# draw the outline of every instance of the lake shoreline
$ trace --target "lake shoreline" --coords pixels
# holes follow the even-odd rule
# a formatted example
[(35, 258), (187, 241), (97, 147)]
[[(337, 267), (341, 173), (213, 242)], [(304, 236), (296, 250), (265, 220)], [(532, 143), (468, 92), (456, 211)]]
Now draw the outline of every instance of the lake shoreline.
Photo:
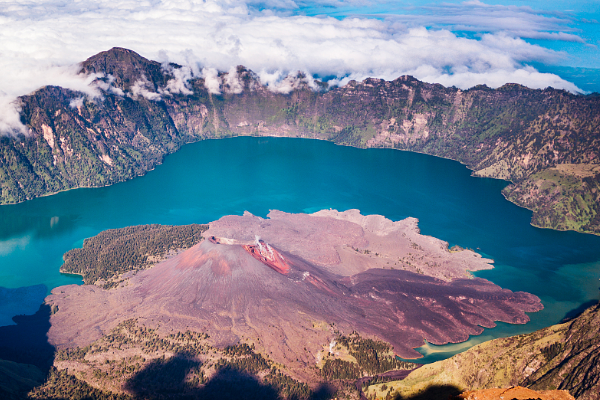
[[(91, 189), (107, 187), (120, 183), (126, 182), (146, 175), (164, 162), (164, 158), (176, 153), (184, 147), (191, 144), (205, 141), (229, 139), (238, 137), (273, 138), (308, 139), (323, 141), (335, 144), (336, 146), (340, 146), (366, 150), (371, 149), (387, 149), (410, 153), (425, 155), (456, 162), (464, 166), (471, 171), (471, 176), (478, 178), (488, 178), (506, 182), (507, 186), (515, 182), (508, 180), (491, 176), (483, 176), (475, 174), (475, 170), (470, 167), (465, 163), (457, 159), (415, 150), (400, 149), (390, 146), (355, 146), (348, 144), (340, 143), (336, 143), (331, 140), (317, 137), (311, 137), (299, 135), (295, 136), (285, 136), (273, 134), (266, 134), (262, 135), (250, 134), (249, 135), (241, 134), (219, 137), (205, 137), (195, 141), (184, 143), (172, 152), (163, 155), (163, 159), (156, 164), (150, 169), (141, 174), (108, 184), (101, 186), (80, 186), (43, 194), (36, 197), (18, 202), (8, 203), (0, 203), (0, 207), (24, 203), (38, 198), (56, 195), (60, 193), (78, 189)], [(543, 229), (549, 229), (559, 231), (569, 231), (600, 236), (600, 232), (587, 231), (572, 229), (561, 229), (534, 224), (533, 220), (529, 223), (535, 227)], [(534, 213), (534, 210), (511, 200), (505, 195), (504, 191), (501, 191), (502, 196), (509, 202)]]

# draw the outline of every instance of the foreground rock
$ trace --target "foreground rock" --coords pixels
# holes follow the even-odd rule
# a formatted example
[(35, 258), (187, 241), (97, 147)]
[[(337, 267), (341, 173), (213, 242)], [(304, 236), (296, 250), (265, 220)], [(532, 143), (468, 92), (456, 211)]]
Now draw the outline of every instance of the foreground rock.
[(502, 400), (506, 399), (519, 400), (528, 400), (532, 399), (547, 400), (576, 400), (567, 391), (555, 390), (545, 390), (537, 391), (517, 386), (503, 389), (485, 389), (465, 392), (460, 395), (453, 398), (453, 400)]
[(542, 307), (538, 298), (530, 294), (503, 289), (483, 279), (469, 277), (466, 271), (491, 267), (488, 262), (472, 251), (449, 252), (446, 242), (419, 234), (414, 219), (393, 222), (379, 216), (362, 216), (357, 210), (345, 212), (325, 211), (310, 215), (272, 212), (267, 220), (251, 215), (225, 217), (210, 224), (204, 235), (207, 239), (171, 258), (124, 280), (116, 288), (109, 290), (93, 285), (58, 287), (46, 300), (54, 311), (48, 336), (50, 343), (61, 349), (76, 346), (84, 347), (108, 334), (119, 324), (134, 319), (139, 324), (160, 334), (190, 331), (209, 335), (209, 345), (219, 347), (238, 344), (251, 346), (303, 380), (315, 379), (314, 367), (322, 357), (323, 348), (341, 335), (355, 333), (390, 343), (395, 353), (408, 359), (420, 356), (413, 348), (422, 345), (424, 340), (438, 344), (462, 341), (499, 321), (522, 324), (529, 320), (525, 312), (537, 311)]

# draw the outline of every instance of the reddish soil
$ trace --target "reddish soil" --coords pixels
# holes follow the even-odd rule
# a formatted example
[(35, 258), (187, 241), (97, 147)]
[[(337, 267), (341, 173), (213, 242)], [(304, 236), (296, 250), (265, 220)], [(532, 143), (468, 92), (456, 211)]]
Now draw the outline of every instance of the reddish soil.
[(460, 395), (453, 398), (453, 400), (534, 400), (576, 400), (568, 391), (562, 390), (547, 390), (537, 391), (522, 387), (517, 386), (509, 388), (487, 389), (469, 391), (465, 392)]
[(268, 244), (261, 240), (259, 240), (257, 245), (243, 245), (242, 247), (257, 260), (265, 264), (280, 274), (286, 275), (290, 272), (290, 267), (278, 251), (273, 248)]
[[(384, 219), (365, 217), (362, 225), (344, 218), (357, 216), (345, 214), (321, 216), (271, 213), (275, 218), (267, 220), (252, 216), (226, 217), (213, 223), (205, 235), (210, 238), (171, 258), (135, 275), (115, 289), (107, 290), (92, 285), (59, 287), (45, 300), (50, 306), (57, 305), (59, 311), (52, 315), (48, 341), (59, 348), (87, 345), (126, 319), (137, 318), (139, 322), (167, 332), (193, 330), (209, 333), (215, 345), (224, 345), (240, 342), (253, 343), (273, 359), (296, 371), (298, 377), (315, 365), (317, 353), (335, 337), (335, 330), (348, 334), (355, 330), (365, 337), (377, 337), (392, 344), (396, 353), (406, 359), (421, 356), (413, 348), (422, 345), (424, 339), (435, 344), (463, 341), (500, 321), (511, 323), (527, 323), (526, 313), (542, 309), (539, 298), (527, 293), (509, 291), (483, 279), (472, 278), (460, 267), (474, 269), (488, 263), (472, 252), (451, 253), (442, 241), (417, 234), (415, 220), (393, 222)], [(403, 250), (419, 255), (414, 261), (434, 260), (439, 264), (423, 271), (434, 271), (433, 276), (402, 269), (391, 269), (388, 263)], [(457, 277), (448, 280), (435, 277), (440, 270)], [(261, 235), (260, 246), (256, 244), (256, 235)], [(373, 249), (369, 254), (360, 249)]]

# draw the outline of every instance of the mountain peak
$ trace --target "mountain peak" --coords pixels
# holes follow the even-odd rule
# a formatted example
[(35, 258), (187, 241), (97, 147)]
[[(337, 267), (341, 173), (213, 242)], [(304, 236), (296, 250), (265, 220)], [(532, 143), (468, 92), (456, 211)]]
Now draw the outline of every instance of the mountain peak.
[(145, 58), (132, 50), (118, 47), (114, 47), (107, 51), (101, 52), (89, 58), (83, 62), (81, 72), (88, 73), (100, 73), (114, 77), (112, 84), (124, 91), (128, 90), (137, 81), (142, 80), (146, 80), (156, 88), (165, 84), (167, 79), (163, 71), (160, 63)]

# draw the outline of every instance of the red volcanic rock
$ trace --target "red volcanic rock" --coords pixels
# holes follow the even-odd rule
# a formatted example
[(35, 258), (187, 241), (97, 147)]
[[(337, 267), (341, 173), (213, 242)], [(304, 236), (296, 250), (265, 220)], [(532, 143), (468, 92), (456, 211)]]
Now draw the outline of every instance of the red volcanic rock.
[(455, 397), (451, 400), (535, 400), (574, 400), (576, 399), (565, 390), (544, 390), (538, 391), (518, 386), (509, 388), (485, 389), (464, 392), (458, 396)]
[(343, 212), (332, 210), (324, 210), (313, 214), (291, 214), (278, 211), (270, 211), (267, 220), (247, 213), (242, 216), (227, 216), (211, 223), (206, 235), (224, 238), (237, 243), (254, 243), (257, 236), (273, 246), (302, 258), (331, 272), (347, 276), (375, 268), (392, 268), (415, 272), (445, 280), (456, 278), (471, 278), (468, 272), (492, 268), (492, 260), (482, 258), (479, 254), (468, 250), (451, 252), (448, 248), (448, 243), (430, 236), (420, 235), (415, 217), (394, 222), (379, 215), (362, 216), (358, 210), (350, 210)]
[[(523, 324), (529, 320), (525, 313), (542, 309), (539, 299), (531, 294), (506, 290), (484, 279), (470, 278), (461, 266), (467, 265), (469, 269), (490, 265), (472, 252), (450, 253), (442, 241), (417, 234), (415, 220), (395, 222), (353, 214), (342, 213), (323, 216), (297, 215), (272, 212), (269, 220), (247, 215), (240, 217), (225, 217), (211, 224), (205, 240), (180, 254), (132, 277), (116, 289), (105, 290), (95, 286), (67, 286), (54, 289), (46, 303), (58, 306), (58, 312), (52, 315), (48, 341), (59, 348), (87, 345), (126, 319), (137, 318), (141, 322), (168, 332), (190, 329), (208, 333), (217, 345), (231, 344), (243, 340), (252, 342), (278, 362), (300, 371), (315, 363), (317, 354), (334, 336), (333, 327), (342, 332), (357, 331), (365, 336), (375, 336), (392, 344), (396, 353), (405, 358), (421, 356), (413, 348), (422, 345), (424, 339), (436, 344), (463, 341), (500, 321)], [(445, 280), (404, 269), (390, 269), (388, 262), (396, 258), (405, 248), (429, 261), (434, 260), (440, 264), (427, 270), (443, 270), (448, 275), (465, 277)], [(365, 254), (366, 248), (382, 251), (381, 255)], [(340, 218), (344, 217), (363, 218), (363, 224)], [(387, 269), (370, 267), (386, 263)], [(397, 247), (390, 246), (395, 239)]]
[(275, 250), (268, 244), (261, 240), (257, 240), (255, 245), (243, 245), (242, 247), (257, 260), (267, 265), (277, 272), (286, 275), (290, 272), (290, 267), (279, 252)]

